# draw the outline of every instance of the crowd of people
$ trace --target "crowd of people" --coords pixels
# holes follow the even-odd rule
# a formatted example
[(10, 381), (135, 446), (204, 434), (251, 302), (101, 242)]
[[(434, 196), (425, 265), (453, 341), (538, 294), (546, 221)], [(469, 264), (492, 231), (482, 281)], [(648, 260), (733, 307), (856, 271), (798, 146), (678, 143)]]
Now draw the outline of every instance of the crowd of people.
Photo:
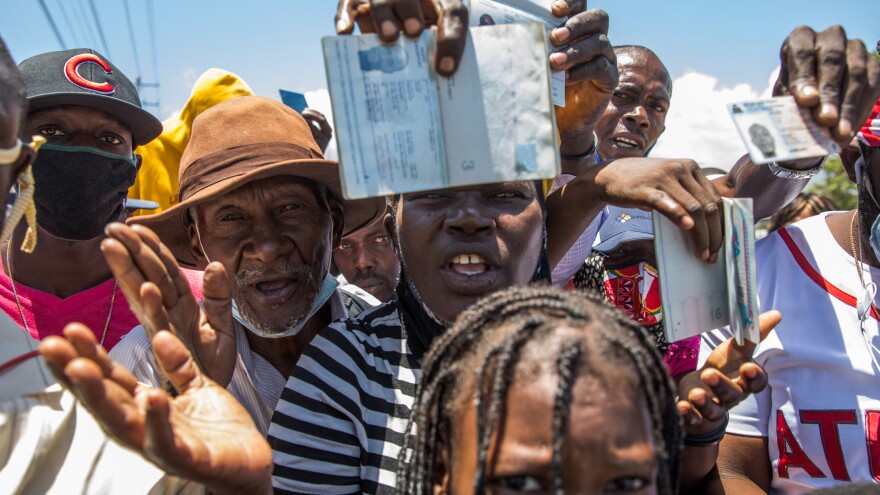
[[(828, 199), (802, 192), (826, 157), (756, 165), (744, 154), (727, 172), (703, 169), (692, 159), (647, 157), (665, 129), (673, 81), (659, 56), (648, 47), (611, 44), (608, 15), (580, 0), (559, 0), (551, 10), (566, 21), (550, 32), (550, 68), (565, 73), (567, 105), (555, 108), (562, 173), (549, 184), (532, 181), (474, 185), (359, 200), (343, 197), (338, 163), (323, 157), (332, 132), (319, 111), (298, 111), (254, 93), (239, 76), (216, 68), (201, 75), (180, 114), (163, 123), (142, 108), (135, 86), (107, 57), (89, 48), (43, 53), (16, 64), (0, 39), (0, 200), (9, 205), (0, 231), (0, 493), (510, 493), (793, 494), (823, 488), (828, 493), (874, 493), (880, 470), (880, 314), (874, 302), (880, 265), (880, 64), (861, 40), (848, 39), (842, 27), (793, 29), (779, 50), (781, 67), (773, 96), (791, 96), (841, 148), (840, 158), (858, 188), (858, 210), (838, 213)], [(738, 345), (727, 327), (675, 343), (665, 338), (651, 215), (662, 214), (687, 232), (690, 252), (705, 263), (715, 263), (725, 240), (720, 205), (723, 197), (752, 198), (756, 220), (772, 216), (773, 233), (757, 243), (761, 342)], [(458, 0), (340, 0), (336, 20), (338, 34), (375, 33), (385, 42), (439, 28), (433, 61), (440, 78), (454, 75), (467, 41), (468, 9)]]

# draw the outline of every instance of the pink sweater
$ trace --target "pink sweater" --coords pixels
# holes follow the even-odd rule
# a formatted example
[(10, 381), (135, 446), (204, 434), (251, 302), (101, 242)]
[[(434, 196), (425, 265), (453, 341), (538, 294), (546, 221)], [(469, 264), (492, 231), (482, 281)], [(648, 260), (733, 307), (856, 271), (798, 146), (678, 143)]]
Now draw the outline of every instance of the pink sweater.
[[(96, 334), (96, 339), (100, 342), (110, 307), (111, 293), (115, 281), (111, 278), (96, 286), (64, 298), (28, 287), (16, 281), (15, 288), (31, 335), (38, 340), (53, 335), (62, 335), (63, 327), (72, 322), (83, 323)], [(132, 312), (120, 288), (117, 291), (112, 314), (104, 343), (105, 349), (109, 351), (132, 329), (140, 324)], [(24, 330), (21, 316), (13, 292), (11, 282), (4, 270), (0, 270), (0, 305), (3, 311)], [(202, 300), (202, 272), (181, 269), (197, 299)]]

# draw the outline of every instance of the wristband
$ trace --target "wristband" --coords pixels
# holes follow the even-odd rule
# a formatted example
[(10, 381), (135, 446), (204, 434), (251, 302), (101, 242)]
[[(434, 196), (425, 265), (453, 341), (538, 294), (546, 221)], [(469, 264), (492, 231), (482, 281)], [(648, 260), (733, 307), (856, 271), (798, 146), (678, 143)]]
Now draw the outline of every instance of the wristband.
[(719, 442), (724, 437), (729, 421), (729, 415), (726, 411), (723, 421), (716, 430), (703, 435), (695, 436), (689, 434), (685, 434), (684, 441), (685, 446), (693, 446), (697, 447), (708, 446)]
[(563, 160), (572, 161), (579, 161), (586, 160), (594, 156), (598, 148), (598, 143), (599, 139), (595, 131), (593, 131), (594, 142), (590, 149), (586, 152), (582, 154), (578, 155), (559, 155)]
[(795, 170), (786, 168), (781, 166), (776, 162), (770, 162), (768, 165), (770, 170), (773, 175), (780, 178), (797, 180), (804, 179), (810, 179), (819, 173), (823, 169), (824, 159), (816, 167), (806, 170)]
[(18, 160), (21, 155), (21, 151), (24, 145), (20, 139), (17, 139), (15, 144), (9, 149), (4, 149), (0, 148), (0, 165), (9, 165), (13, 164), (18, 161)]

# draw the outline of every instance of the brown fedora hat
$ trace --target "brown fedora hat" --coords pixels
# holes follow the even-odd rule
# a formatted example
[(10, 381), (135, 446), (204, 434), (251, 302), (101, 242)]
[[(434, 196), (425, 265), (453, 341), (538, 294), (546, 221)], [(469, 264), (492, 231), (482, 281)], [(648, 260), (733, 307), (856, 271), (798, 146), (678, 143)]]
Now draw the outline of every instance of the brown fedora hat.
[[(264, 97), (242, 96), (225, 101), (203, 112), (193, 122), (191, 139), (182, 156), (180, 166), (178, 204), (158, 214), (130, 218), (127, 223), (144, 225), (155, 231), (181, 265), (195, 267), (196, 262), (191, 253), (186, 221), (189, 208), (222, 195), (255, 180), (281, 176), (292, 176), (305, 178), (327, 186), (342, 200), (338, 163), (324, 158), (312, 135), (309, 124), (296, 112), (281, 103)], [(356, 232), (370, 225), (385, 213), (385, 199), (380, 197), (360, 200), (343, 200), (345, 235)]]

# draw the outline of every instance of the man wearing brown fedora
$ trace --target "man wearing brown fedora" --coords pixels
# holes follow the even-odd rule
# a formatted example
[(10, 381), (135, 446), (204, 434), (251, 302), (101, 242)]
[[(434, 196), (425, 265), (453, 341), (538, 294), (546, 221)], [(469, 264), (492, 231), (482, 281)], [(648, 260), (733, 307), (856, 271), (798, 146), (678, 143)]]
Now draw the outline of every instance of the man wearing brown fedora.
[[(344, 236), (376, 222), (385, 212), (384, 198), (353, 201), (341, 200), (338, 163), (324, 159), (305, 120), (294, 111), (270, 99), (251, 96), (232, 99), (209, 109), (194, 120), (192, 138), (181, 159), (179, 203), (160, 214), (132, 218), (132, 226), (112, 224), (102, 248), (123, 290), (144, 327), (136, 329), (115, 348), (112, 358), (133, 372), (140, 381), (159, 385), (160, 378), (149, 344), (151, 336), (161, 329), (172, 328), (192, 348), (204, 372), (229, 389), (251, 414), (261, 431), (266, 433), (273, 409), (300, 354), (318, 331), (333, 322), (379, 303), (372, 296), (353, 286), (340, 286), (329, 273), (332, 251)], [(175, 265), (205, 270), (203, 312)], [(155, 293), (140, 289), (143, 280), (162, 280)], [(130, 258), (143, 245), (155, 248), (152, 256)]]

